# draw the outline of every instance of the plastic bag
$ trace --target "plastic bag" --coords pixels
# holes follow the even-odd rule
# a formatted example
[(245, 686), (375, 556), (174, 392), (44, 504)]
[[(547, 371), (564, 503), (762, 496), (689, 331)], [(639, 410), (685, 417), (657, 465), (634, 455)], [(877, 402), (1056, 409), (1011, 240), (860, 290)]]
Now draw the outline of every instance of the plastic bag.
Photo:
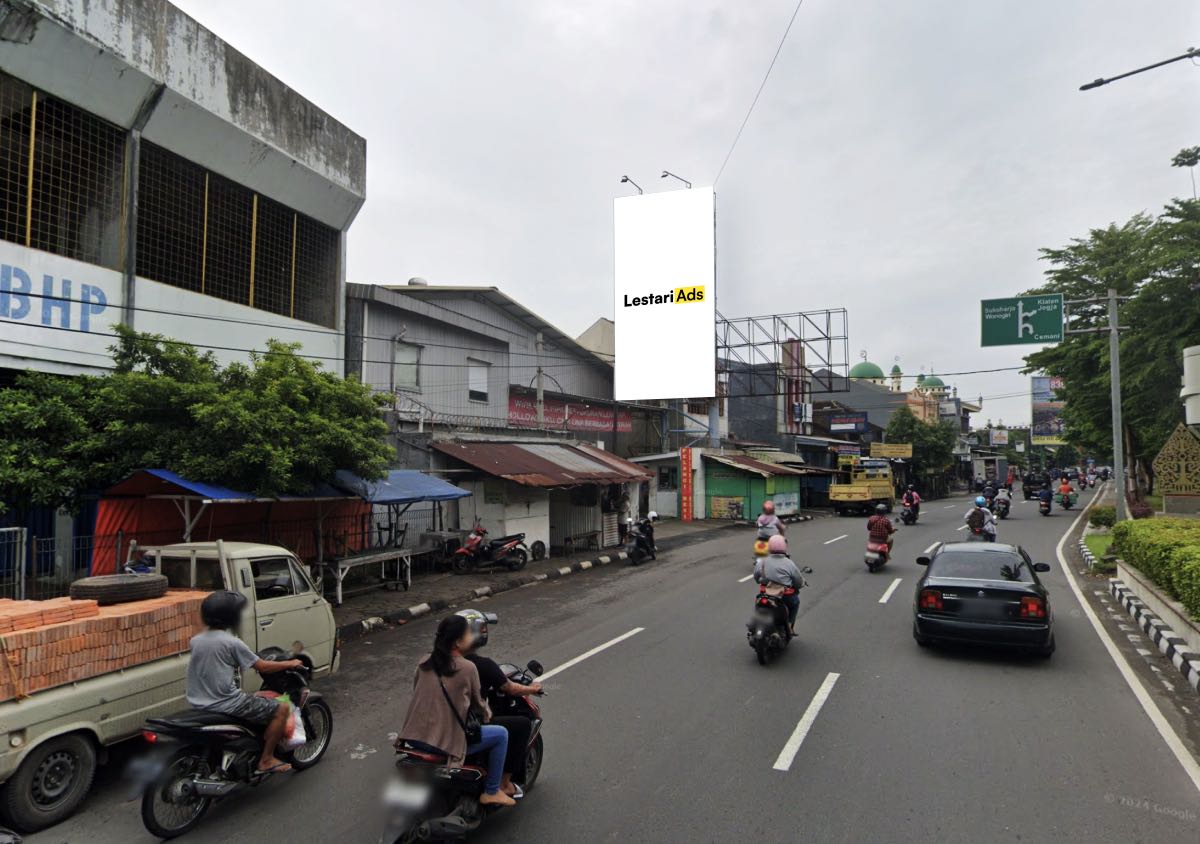
[(289, 720), (289, 725), (290, 733), (286, 734), (283, 743), (286, 750), (294, 750), (304, 745), (307, 741), (303, 720), (293, 708)]

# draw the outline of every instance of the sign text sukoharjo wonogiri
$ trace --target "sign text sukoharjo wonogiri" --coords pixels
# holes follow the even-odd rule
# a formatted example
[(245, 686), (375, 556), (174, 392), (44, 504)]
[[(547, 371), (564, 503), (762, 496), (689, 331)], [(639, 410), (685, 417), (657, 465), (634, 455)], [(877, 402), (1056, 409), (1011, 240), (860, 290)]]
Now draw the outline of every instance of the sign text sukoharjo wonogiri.
[(699, 286), (679, 287), (662, 294), (651, 294), (630, 298), (628, 294), (624, 294), (624, 307), (630, 307), (666, 304), (682, 304), (702, 302), (704, 300), (705, 290), (704, 285)]

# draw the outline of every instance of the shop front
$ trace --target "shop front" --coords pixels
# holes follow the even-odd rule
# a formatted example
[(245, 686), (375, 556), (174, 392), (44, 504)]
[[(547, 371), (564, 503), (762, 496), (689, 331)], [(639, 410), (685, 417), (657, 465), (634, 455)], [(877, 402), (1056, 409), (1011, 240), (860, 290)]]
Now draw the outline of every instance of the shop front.
[(800, 511), (801, 485), (805, 470), (782, 464), (770, 463), (746, 455), (736, 454), (720, 454), (705, 452), (703, 456), (704, 464), (706, 507), (709, 518), (720, 519), (745, 520), (755, 518), (765, 500), (774, 501), (776, 513), (782, 517), (798, 515)]

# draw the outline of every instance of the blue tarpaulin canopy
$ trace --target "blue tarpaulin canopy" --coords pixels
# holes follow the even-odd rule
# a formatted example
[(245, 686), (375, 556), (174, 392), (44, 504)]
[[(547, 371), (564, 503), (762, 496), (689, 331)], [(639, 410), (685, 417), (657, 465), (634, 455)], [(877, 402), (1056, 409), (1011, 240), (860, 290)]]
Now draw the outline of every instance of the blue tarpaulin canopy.
[(414, 470), (391, 470), (384, 478), (377, 481), (368, 481), (346, 470), (340, 470), (335, 473), (333, 481), (335, 485), (373, 504), (409, 504), (421, 501), (444, 501), (468, 497), (471, 493), (439, 478)]
[(106, 491), (105, 496), (188, 498), (199, 499), (207, 503), (259, 502), (276, 500), (289, 501), (344, 499), (358, 494), (337, 489), (327, 484), (320, 484), (307, 494), (281, 496), (277, 499), (261, 497), (253, 493), (235, 490), (218, 485), (189, 480), (167, 469), (143, 469), (135, 472)]

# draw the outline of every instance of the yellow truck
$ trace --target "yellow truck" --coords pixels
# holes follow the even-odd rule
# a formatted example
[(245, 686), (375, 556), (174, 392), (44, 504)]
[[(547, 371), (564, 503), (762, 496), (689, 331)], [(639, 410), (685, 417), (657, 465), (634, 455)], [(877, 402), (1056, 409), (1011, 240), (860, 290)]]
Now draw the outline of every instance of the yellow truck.
[(890, 463), (887, 459), (871, 458), (856, 458), (846, 468), (849, 476), (840, 482), (832, 484), (829, 489), (829, 500), (838, 516), (856, 513), (870, 513), (877, 504), (884, 504), (891, 512), (895, 503), (895, 494)]

